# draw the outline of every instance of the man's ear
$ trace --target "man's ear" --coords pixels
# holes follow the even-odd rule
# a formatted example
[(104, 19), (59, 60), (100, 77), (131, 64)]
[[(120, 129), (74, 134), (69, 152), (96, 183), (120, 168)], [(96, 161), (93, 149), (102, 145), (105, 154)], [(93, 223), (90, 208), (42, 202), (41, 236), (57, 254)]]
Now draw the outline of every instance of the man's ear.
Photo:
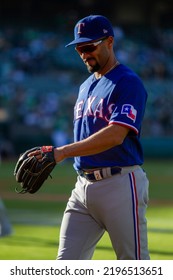
[(109, 47), (113, 47), (114, 43), (114, 38), (111, 36), (109, 36), (107, 40), (108, 44)]

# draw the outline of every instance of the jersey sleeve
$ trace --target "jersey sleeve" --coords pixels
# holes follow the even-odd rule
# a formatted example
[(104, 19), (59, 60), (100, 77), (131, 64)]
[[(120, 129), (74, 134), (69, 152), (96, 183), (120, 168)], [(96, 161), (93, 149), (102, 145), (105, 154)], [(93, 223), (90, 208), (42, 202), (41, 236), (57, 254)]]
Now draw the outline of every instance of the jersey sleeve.
[(139, 76), (127, 76), (129, 77), (124, 77), (119, 81), (115, 87), (113, 95), (115, 99), (114, 102), (115, 105), (110, 117), (109, 124), (117, 124), (128, 127), (132, 130), (137, 134), (139, 133), (141, 127), (141, 123), (144, 115), (145, 108), (147, 97), (147, 93), (141, 81), (138, 77)]

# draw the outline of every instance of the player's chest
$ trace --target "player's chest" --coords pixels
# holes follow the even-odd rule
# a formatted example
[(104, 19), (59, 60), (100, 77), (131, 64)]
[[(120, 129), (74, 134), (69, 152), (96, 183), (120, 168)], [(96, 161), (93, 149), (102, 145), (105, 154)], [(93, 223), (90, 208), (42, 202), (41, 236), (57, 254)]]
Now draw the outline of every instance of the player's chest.
[(90, 116), (101, 118), (103, 118), (109, 114), (110, 114), (113, 108), (114, 103), (113, 92), (114, 86), (111, 84), (103, 84), (97, 85), (99, 84), (93, 85), (86, 87), (85, 86), (80, 89), (79, 95), (74, 108), (74, 119), (78, 119), (83, 117)]

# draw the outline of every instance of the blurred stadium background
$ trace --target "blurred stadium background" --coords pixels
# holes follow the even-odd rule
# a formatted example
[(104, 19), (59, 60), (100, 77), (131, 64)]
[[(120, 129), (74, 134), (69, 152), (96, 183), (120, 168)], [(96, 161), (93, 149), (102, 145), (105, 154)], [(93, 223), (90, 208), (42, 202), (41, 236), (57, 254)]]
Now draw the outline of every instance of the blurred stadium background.
[(173, 105), (173, 6), (171, 0), (135, 1), (124, 0), (122, 5), (120, 1), (78, 0), (66, 0), (62, 1), (54, 0), (12, 0), (0, 0), (0, 144), (1, 158), (5, 159), (16, 155), (28, 148), (36, 145), (49, 144), (57, 145), (71, 141), (72, 137), (72, 129), (73, 107), (78, 91), (78, 86), (88, 74), (83, 64), (73, 48), (64, 48), (65, 44), (73, 38), (73, 27), (78, 19), (89, 14), (102, 14), (109, 17), (115, 27), (115, 50), (119, 60), (132, 68), (141, 76), (148, 91), (149, 97), (143, 126), (142, 139), (146, 157), (173, 157), (173, 115), (172, 111)]

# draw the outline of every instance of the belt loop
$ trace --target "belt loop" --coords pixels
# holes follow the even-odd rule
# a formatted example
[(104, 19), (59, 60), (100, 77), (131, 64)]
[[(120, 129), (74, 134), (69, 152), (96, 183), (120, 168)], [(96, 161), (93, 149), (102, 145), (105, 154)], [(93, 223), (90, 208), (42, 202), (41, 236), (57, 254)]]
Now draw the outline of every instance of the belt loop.
[(132, 172), (138, 168), (139, 168), (139, 165), (135, 165), (133, 166), (123, 167), (121, 171), (121, 174), (126, 174)]
[(111, 172), (111, 168), (109, 167), (105, 168), (102, 169), (103, 178), (111, 177), (112, 176)]

